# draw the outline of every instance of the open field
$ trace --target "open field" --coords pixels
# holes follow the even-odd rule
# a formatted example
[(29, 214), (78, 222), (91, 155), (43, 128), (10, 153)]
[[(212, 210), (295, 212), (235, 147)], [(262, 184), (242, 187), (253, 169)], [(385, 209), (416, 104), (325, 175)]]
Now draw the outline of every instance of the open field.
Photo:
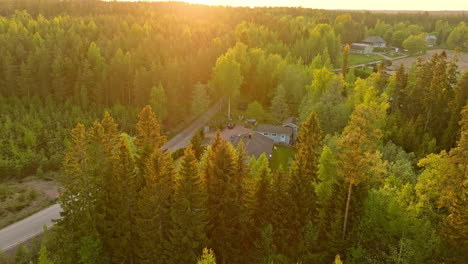
[[(431, 58), (435, 53), (439, 53), (443, 51), (445, 51), (447, 54), (448, 59), (450, 60), (454, 57), (455, 53), (456, 52), (452, 50), (440, 49), (435, 49), (433, 50), (428, 50), (425, 55), (419, 56), (410, 57), (399, 59), (392, 61), (392, 65), (391, 68), (395, 69), (401, 65), (402, 64), (407, 68), (411, 67), (411, 65), (415, 62), (416, 62), (418, 57), (422, 57), (425, 61)], [(458, 61), (457, 64), (459, 68), (459, 70), (463, 71), (468, 69), (468, 52), (460, 52), (458, 57)]]

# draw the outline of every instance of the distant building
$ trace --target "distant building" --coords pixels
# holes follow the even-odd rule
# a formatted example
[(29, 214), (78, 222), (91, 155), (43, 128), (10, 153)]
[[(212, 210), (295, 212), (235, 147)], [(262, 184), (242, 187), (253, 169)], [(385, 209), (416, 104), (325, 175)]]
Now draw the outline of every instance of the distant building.
[(372, 46), (373, 47), (384, 48), (386, 47), (386, 43), (384, 39), (382, 37), (378, 36), (368, 36), (361, 42), (363, 42)]
[(426, 43), (428, 47), (432, 47), (437, 45), (437, 37), (434, 35), (426, 35)]
[(357, 54), (369, 54), (372, 52), (373, 48), (371, 45), (362, 43), (352, 43), (350, 46), (350, 53)]
[(248, 153), (249, 157), (253, 155), (257, 158), (264, 152), (269, 160), (272, 156), (272, 152), (274, 144), (273, 140), (259, 133), (251, 132), (253, 133), (240, 134), (231, 136), (230, 140), (233, 145), (237, 146), (242, 139), (245, 151)]
[(266, 125), (262, 124), (264, 125), (258, 125), (257, 132), (273, 140), (274, 142), (279, 143), (291, 144), (293, 137), (293, 129), (290, 127), (281, 126), (273, 125)]

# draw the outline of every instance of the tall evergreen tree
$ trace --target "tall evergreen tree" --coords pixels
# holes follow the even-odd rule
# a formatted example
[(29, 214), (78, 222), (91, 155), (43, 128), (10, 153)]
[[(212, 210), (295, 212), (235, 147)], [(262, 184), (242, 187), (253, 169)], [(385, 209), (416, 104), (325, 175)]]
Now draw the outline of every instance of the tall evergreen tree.
[(291, 248), (298, 248), (301, 241), (304, 228), (309, 221), (316, 221), (313, 218), (317, 211), (317, 201), (315, 191), (315, 186), (317, 183), (317, 178), (318, 152), (321, 132), (317, 116), (313, 111), (301, 125), (298, 135), (297, 146), (297, 152), (293, 163), (291, 167), (290, 175), (290, 183), (288, 192), (292, 201), (290, 213), (288, 215), (291, 235), (294, 240), (290, 242)]
[(136, 230), (139, 236), (138, 247), (138, 254), (141, 263), (167, 263), (170, 259), (169, 247), (168, 243), (169, 239), (169, 232), (171, 229), (171, 218), (170, 211), (174, 195), (174, 189), (175, 183), (173, 162), (170, 156), (155, 148), (149, 157), (146, 163), (146, 167), (143, 174), (144, 178), (144, 187), (140, 190), (138, 204), (137, 203), (136, 221), (137, 225)]
[(211, 146), (207, 163), (206, 168), (205, 180), (207, 184), (208, 198), (209, 228), (209, 238), (222, 263), (227, 263), (240, 254), (240, 249), (242, 241), (239, 241), (239, 229), (242, 225), (241, 220), (241, 209), (237, 197), (238, 187), (235, 182), (239, 169), (236, 163), (237, 152), (224, 139), (216, 139)]
[(195, 263), (199, 254), (200, 250), (207, 246), (208, 242), (206, 234), (207, 229), (208, 217), (206, 210), (206, 205), (207, 195), (205, 186), (205, 182), (201, 179), (195, 154), (191, 146), (185, 149), (180, 166), (175, 190), (174, 199), (171, 210), (171, 216), (172, 222), (170, 234), (170, 243), (172, 259), (171, 263)]
[(135, 217), (137, 209), (136, 207), (138, 198), (137, 194), (136, 177), (136, 168), (134, 158), (129, 145), (130, 143), (128, 137), (122, 136), (118, 147), (118, 151), (114, 154), (112, 172), (107, 193), (106, 205), (103, 211), (103, 221), (105, 233), (103, 237), (103, 249), (110, 262), (115, 263), (138, 263), (138, 242), (140, 239), (136, 231), (136, 221)]
[[(161, 135), (160, 131), (160, 127), (156, 117), (150, 105), (146, 105), (140, 112), (138, 116), (138, 120), (136, 126), (137, 136), (135, 140), (135, 146), (137, 149), (137, 165), (140, 171), (140, 175), (145, 174), (146, 165), (150, 156), (154, 150), (161, 147), (165, 142), (165, 137)], [(139, 186), (143, 186), (143, 179), (139, 179)]]

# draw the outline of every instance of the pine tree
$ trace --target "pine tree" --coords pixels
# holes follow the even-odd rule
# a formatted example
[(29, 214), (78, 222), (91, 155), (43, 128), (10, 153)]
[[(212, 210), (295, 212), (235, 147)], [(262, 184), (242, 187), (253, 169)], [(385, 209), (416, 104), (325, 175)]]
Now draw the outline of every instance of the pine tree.
[(171, 263), (194, 263), (197, 259), (199, 251), (208, 245), (206, 231), (208, 222), (206, 208), (206, 189), (198, 171), (198, 166), (194, 151), (190, 145), (185, 150), (179, 170), (174, 199), (171, 210), (171, 216), (172, 222), (170, 234), (170, 239), (172, 260)]

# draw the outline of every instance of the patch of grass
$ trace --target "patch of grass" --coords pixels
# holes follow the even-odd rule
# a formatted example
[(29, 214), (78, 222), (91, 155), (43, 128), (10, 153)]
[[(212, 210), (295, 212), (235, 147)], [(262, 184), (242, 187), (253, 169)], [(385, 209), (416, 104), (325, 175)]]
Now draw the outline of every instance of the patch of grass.
[(294, 156), (297, 151), (294, 147), (287, 146), (281, 145), (275, 145), (272, 152), (272, 158), (270, 161), (270, 167), (275, 170), (281, 166), (286, 169), (294, 157)]
[(55, 200), (44, 193), (37, 190), (26, 183), (0, 183), (0, 229), (35, 213), (52, 204)]
[(377, 55), (372, 55), (366, 56), (368, 55), (354, 54), (349, 54), (349, 60), (348, 65), (351, 66), (355, 65), (364, 64), (371, 62), (382, 60), (383, 58)]

